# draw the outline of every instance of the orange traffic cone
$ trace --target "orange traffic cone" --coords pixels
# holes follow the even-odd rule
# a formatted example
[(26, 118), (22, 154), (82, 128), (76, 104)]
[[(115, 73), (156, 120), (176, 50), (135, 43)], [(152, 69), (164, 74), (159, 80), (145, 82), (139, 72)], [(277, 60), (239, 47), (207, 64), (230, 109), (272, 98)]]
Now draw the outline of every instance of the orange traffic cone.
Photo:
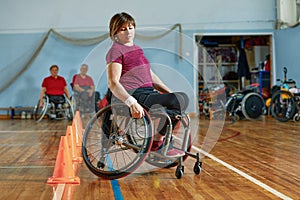
[(73, 162), (77, 162), (81, 163), (83, 159), (80, 155), (77, 148), (75, 135), (74, 135), (72, 130), (72, 126), (67, 126), (66, 137), (67, 135), (69, 149), (71, 150), (72, 160)]
[(70, 150), (68, 146), (68, 142), (66, 136), (61, 136), (61, 138), (58, 152), (54, 171), (53, 176), (48, 178), (47, 183), (48, 184), (58, 184), (62, 183), (69, 184), (80, 184), (80, 180), (79, 177), (76, 177), (75, 174), (72, 163), (71, 154)]

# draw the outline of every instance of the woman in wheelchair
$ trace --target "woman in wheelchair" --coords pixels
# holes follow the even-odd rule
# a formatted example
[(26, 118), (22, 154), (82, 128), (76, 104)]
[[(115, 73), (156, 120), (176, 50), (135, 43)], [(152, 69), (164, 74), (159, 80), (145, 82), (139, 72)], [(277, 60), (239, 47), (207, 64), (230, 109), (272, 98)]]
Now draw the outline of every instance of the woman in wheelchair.
[[(184, 112), (188, 104), (188, 98), (186, 94), (182, 92), (172, 92), (159, 78), (150, 68), (150, 64), (144, 54), (142, 49), (133, 42), (135, 35), (135, 30), (136, 26), (134, 18), (126, 13), (118, 13), (111, 18), (109, 27), (110, 31), (110, 36), (113, 42), (111, 47), (106, 56), (108, 82), (108, 86), (113, 95), (112, 102), (114, 97), (119, 100), (125, 103), (130, 109), (131, 114), (133, 118), (141, 118), (145, 115), (144, 108), (148, 111), (154, 108), (160, 107), (166, 109), (167, 113), (171, 114), (171, 118), (173, 126), (174, 127), (180, 118), (182, 112)], [(153, 151), (157, 151), (162, 148), (165, 134), (167, 129), (165, 121), (161, 120), (158, 131), (155, 135), (151, 150)], [(179, 149), (170, 147), (167, 152), (166, 155), (170, 157), (184, 156), (185, 152)]]
[(91, 113), (95, 111), (95, 88), (93, 79), (88, 75), (87, 76), (88, 66), (87, 64), (82, 64), (80, 69), (80, 73), (73, 76), (72, 84), (71, 85), (73, 89), (73, 92), (75, 100), (75, 109), (78, 110), (83, 113)]
[[(43, 107), (44, 106), (44, 102), (43, 100), (45, 95), (48, 96), (49, 100), (50, 103), (54, 103), (55, 107), (53, 108), (56, 109), (59, 105), (63, 105), (65, 102), (65, 94), (68, 99), (70, 99), (70, 97), (69, 93), (65, 79), (61, 76), (58, 75), (59, 68), (57, 65), (53, 65), (50, 67), (50, 71), (51, 75), (43, 79), (41, 92), (40, 93), (39, 107)], [(51, 115), (51, 118), (57, 118), (55, 110), (52, 117)]]

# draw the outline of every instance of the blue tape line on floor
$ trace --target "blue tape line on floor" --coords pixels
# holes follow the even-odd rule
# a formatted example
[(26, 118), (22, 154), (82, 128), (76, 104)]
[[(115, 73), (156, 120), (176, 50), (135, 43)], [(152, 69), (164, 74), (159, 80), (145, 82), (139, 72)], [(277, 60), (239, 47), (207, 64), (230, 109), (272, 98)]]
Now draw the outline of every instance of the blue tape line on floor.
[[(110, 183), (111, 181), (111, 185), (113, 190), (114, 196), (116, 200), (124, 200), (124, 198), (122, 194), (118, 180), (111, 180)], [(113, 169), (113, 166), (112, 161), (108, 155), (107, 157), (107, 163), (109, 167), (109, 169)]]
[(122, 194), (118, 180), (111, 180), (111, 183), (114, 194), (115, 199), (118, 200), (122, 200), (124, 199)]

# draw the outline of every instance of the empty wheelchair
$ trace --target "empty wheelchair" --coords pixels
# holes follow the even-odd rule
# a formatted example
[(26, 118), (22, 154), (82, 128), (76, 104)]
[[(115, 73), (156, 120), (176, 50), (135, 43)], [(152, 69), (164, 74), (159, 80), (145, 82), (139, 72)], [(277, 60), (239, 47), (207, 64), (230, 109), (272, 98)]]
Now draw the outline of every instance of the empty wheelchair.
[(70, 100), (64, 96), (59, 97), (59, 98), (51, 96), (45, 95), (43, 98), (43, 105), (44, 106), (40, 107), (40, 101), (39, 99), (34, 109), (33, 115), (35, 122), (39, 122), (43, 119), (46, 114), (49, 118), (61, 120), (59, 119), (65, 119), (72, 120), (74, 115), (74, 112), (72, 104)]
[(257, 93), (257, 89), (258, 85), (254, 84), (247, 87), (246, 87), (241, 91), (239, 91), (231, 95), (227, 100), (225, 105), (228, 113), (232, 118), (233, 122), (237, 121), (238, 119), (242, 119), (247, 118), (245, 119), (253, 120), (259, 118), (265, 111), (265, 104), (263, 98)]
[[(182, 114), (181, 119), (173, 129), (170, 117), (163, 109), (154, 109), (147, 112), (145, 109), (145, 116), (139, 119), (132, 118), (128, 106), (121, 104), (111, 104), (103, 108), (93, 116), (86, 126), (82, 141), (82, 152), (85, 163), (89, 170), (97, 176), (106, 179), (116, 179), (124, 177), (134, 172), (144, 161), (154, 166), (162, 168), (168, 168), (177, 166), (175, 174), (179, 180), (183, 175), (184, 171), (183, 161), (189, 156), (197, 159), (194, 166), (194, 170), (195, 174), (199, 174), (201, 170), (202, 164), (199, 153), (195, 154), (191, 154), (192, 137), (190, 129), (190, 117), (186, 114)], [(166, 117), (168, 125), (168, 131), (165, 137), (163, 148), (155, 152), (150, 151), (152, 145), (154, 132), (158, 122), (162, 116)], [(181, 149), (185, 151), (185, 155), (178, 157), (167, 157), (166, 155), (169, 145), (173, 145), (173, 147)]]
[(286, 122), (292, 119), (296, 122), (296, 121), (300, 121), (300, 115), (299, 111), (300, 103), (300, 94), (291, 92), (293, 90), (286, 90), (282, 89), (273, 94), (271, 100), (270, 109), (273, 117), (277, 120), (281, 122)]
[(287, 79), (287, 69), (285, 66), (283, 69), (284, 73), (284, 77), (283, 80), (279, 79), (276, 80), (280, 82), (280, 85), (273, 86), (276, 90), (272, 96), (271, 98), (270, 109), (272, 116), (277, 120), (281, 122), (286, 122), (292, 119), (295, 121), (300, 121), (300, 114), (299, 110), (300, 104), (300, 89), (296, 87), (296, 82), (292, 79)]

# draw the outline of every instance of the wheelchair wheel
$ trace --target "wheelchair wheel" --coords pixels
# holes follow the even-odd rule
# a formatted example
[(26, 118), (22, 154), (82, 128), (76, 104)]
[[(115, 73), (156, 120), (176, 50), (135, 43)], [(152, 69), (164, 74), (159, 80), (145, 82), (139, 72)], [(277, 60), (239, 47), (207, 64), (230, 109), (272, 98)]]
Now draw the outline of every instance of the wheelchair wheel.
[(40, 122), (43, 118), (47, 112), (49, 103), (49, 99), (47, 96), (43, 97), (43, 107), (38, 106), (40, 105), (40, 100), (38, 100), (37, 104), (34, 108), (33, 117), (36, 122)]
[(270, 104), (272, 116), (276, 119), (281, 122), (286, 122), (292, 118), (296, 112), (296, 103), (294, 99), (293, 94), (288, 91), (287, 91), (279, 90), (281, 91), (277, 91), (272, 97), (271, 102), (271, 106)]
[[(172, 144), (174, 148), (182, 149), (186, 148), (186, 152), (191, 152), (192, 146), (192, 136), (189, 125), (189, 120), (188, 115), (184, 115), (182, 119), (178, 122), (174, 128), (173, 133), (173, 140)], [(154, 154), (149, 154), (148, 158), (146, 160), (148, 163), (154, 166), (161, 168), (169, 168), (177, 166), (179, 163), (179, 159), (181, 158), (174, 159), (158, 156)], [(183, 161), (187, 160), (188, 155), (184, 155), (183, 157)], [(186, 143), (186, 147), (184, 147), (185, 145), (185, 141)], [(184, 138), (186, 138), (186, 142), (185, 140)]]
[(264, 102), (260, 95), (258, 93), (250, 92), (244, 96), (242, 102), (241, 101), (242, 108), (242, 112), (245, 117), (250, 120), (256, 119), (263, 114), (264, 110)]
[(73, 104), (72, 99), (70, 101), (67, 97), (66, 99), (67, 107), (65, 109), (65, 115), (67, 119), (71, 121), (72, 119), (73, 121), (74, 113), (74, 108)]
[(243, 119), (245, 117), (240, 109), (240, 104), (242, 97), (240, 93), (235, 93), (237, 94), (234, 94), (230, 97), (228, 99), (225, 104), (227, 115), (228, 116), (233, 119), (231, 120), (234, 122), (235, 122), (240, 119)]
[(151, 120), (147, 112), (145, 112), (145, 116), (140, 119), (135, 119), (130, 116), (129, 108), (123, 104), (117, 104), (113, 105), (110, 105), (102, 109), (91, 118), (84, 131), (82, 149), (83, 158), (90, 171), (94, 174), (105, 179), (117, 179), (128, 175), (138, 168), (148, 156), (153, 140), (153, 134), (151, 126)]
[(75, 96), (71, 96), (70, 101), (71, 101), (71, 105), (73, 109), (74, 112), (77, 111), (78, 107), (76, 103), (77, 103), (76, 100)]

